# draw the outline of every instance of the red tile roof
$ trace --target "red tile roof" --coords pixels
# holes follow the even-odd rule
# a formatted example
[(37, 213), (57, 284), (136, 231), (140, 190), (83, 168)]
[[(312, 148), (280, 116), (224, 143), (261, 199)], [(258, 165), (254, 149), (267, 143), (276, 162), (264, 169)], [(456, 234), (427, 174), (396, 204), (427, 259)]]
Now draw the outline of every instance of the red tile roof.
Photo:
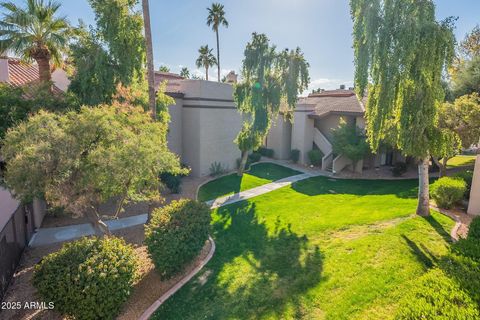
[[(15, 87), (33, 86), (38, 85), (39, 81), (39, 72), (37, 64), (28, 64), (18, 59), (12, 58), (8, 58), (8, 73), (9, 77), (7, 83)], [(52, 87), (54, 94), (59, 94), (63, 92), (63, 91), (54, 85)]]
[(177, 74), (164, 72), (156, 71), (155, 72), (155, 88), (158, 88), (159, 84), (164, 81), (167, 81), (167, 85), (166, 90), (167, 93), (182, 93), (180, 81), (184, 79), (184, 78)]

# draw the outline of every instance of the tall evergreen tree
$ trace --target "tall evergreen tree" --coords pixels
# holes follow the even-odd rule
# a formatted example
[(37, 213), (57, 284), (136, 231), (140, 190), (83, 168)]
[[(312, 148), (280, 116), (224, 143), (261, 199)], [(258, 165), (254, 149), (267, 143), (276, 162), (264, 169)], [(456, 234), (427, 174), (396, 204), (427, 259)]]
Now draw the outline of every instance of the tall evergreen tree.
[(72, 63), (76, 70), (69, 88), (76, 94), (84, 104), (93, 105), (111, 102), (117, 86), (120, 84), (127, 87), (132, 85), (141, 84), (146, 87), (144, 69), (146, 60), (145, 47), (145, 39), (143, 35), (144, 23), (142, 13), (137, 11), (138, 0), (88, 0), (95, 14), (96, 26), (90, 30), (83, 29), (77, 41), (72, 46)]
[(216, 34), (217, 56), (217, 70), (218, 82), (220, 82), (220, 73), (221, 69), (220, 64), (220, 59), (219, 36), (219, 27), (222, 26), (228, 28), (229, 24), (225, 17), (224, 5), (217, 3), (213, 3), (210, 8), (207, 8), (208, 12), (207, 25), (212, 27), (212, 29)]
[[(429, 185), (428, 172), (430, 155), (441, 136), (436, 128), (438, 105), (443, 102), (444, 94), (441, 81), (443, 73), (451, 63), (454, 53), (453, 19), (449, 18), (441, 22), (435, 20), (435, 4), (430, 0), (350, 0), (351, 13), (354, 24), (353, 34), (356, 70), (355, 75), (355, 82), (358, 94), (363, 96), (368, 88), (368, 100), (366, 108), (368, 140), (372, 149), (377, 150), (382, 140), (388, 136), (394, 136), (397, 147), (406, 154), (419, 159), (419, 197), (417, 215), (429, 215)], [(391, 134), (392, 129), (396, 134)]]

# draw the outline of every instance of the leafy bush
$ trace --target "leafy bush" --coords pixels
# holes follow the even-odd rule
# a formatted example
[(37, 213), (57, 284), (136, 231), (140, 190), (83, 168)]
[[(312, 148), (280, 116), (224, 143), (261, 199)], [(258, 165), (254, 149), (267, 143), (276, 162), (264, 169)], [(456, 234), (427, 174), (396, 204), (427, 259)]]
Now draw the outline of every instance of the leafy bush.
[(160, 174), (160, 179), (165, 185), (172, 193), (177, 194), (181, 192), (181, 187), (182, 179), (181, 181), (182, 176), (181, 175), (177, 175), (167, 172)]
[(466, 183), (462, 179), (456, 178), (444, 177), (437, 180), (432, 186), (432, 191), (431, 193), (432, 197), (436, 202), (439, 207), (447, 209), (451, 208), (453, 205), (461, 200), (466, 190)]
[(274, 154), (274, 150), (272, 149), (267, 148), (263, 147), (260, 147), (258, 150), (258, 151), (261, 155), (266, 157), (273, 158)]
[(296, 149), (292, 149), (294, 150), (291, 150), (290, 155), (290, 159), (291, 159), (293, 163), (297, 163), (299, 161), (300, 155), (300, 150)]
[(392, 170), (393, 176), (398, 177), (399, 177), (406, 173), (407, 171), (407, 164), (404, 162), (396, 162)]
[(466, 171), (461, 171), (455, 174), (454, 177), (457, 177), (462, 179), (466, 182), (467, 188), (465, 195), (465, 198), (469, 199), (471, 187), (473, 179), (473, 171), (471, 170), (464, 170)]
[(227, 172), (229, 170), (220, 163), (215, 161), (216, 162), (212, 163), (209, 169), (210, 173), (210, 177), (211, 175), (212, 177), (221, 175)]
[(167, 279), (182, 271), (199, 253), (203, 247), (208, 236), (210, 221), (210, 209), (204, 204), (197, 201), (184, 199), (179, 201), (173, 201), (170, 205), (160, 208), (158, 208), (153, 211), (151, 220), (145, 228), (145, 242), (148, 248), (148, 252), (154, 263), (162, 279)]
[(452, 245), (452, 250), (454, 253), (468, 257), (480, 262), (480, 241), (478, 241), (478, 239), (467, 238), (469, 239), (461, 239)]
[(114, 319), (129, 296), (136, 276), (137, 264), (133, 248), (121, 239), (113, 237), (99, 238), (83, 238), (77, 241), (65, 244), (62, 249), (45, 257), (35, 268), (33, 283), (44, 300), (54, 302), (55, 309), (68, 316), (77, 319)]
[(469, 227), (468, 238), (468, 239), (480, 241), (480, 217), (477, 217), (473, 219)]
[(323, 155), (321, 151), (316, 149), (314, 149), (308, 152), (308, 157), (310, 161), (311, 164), (315, 166), (320, 166), (322, 162)]
[(395, 319), (409, 320), (426, 319), (458, 319), (456, 320), (478, 319), (480, 315), (477, 305), (467, 293), (463, 291), (459, 284), (455, 281), (451, 279), (440, 269), (432, 269), (418, 279), (416, 284), (410, 293), (406, 295), (402, 301), (400, 309)]
[(262, 156), (259, 152), (254, 152), (250, 154), (249, 157), (250, 162), (253, 163), (259, 162)]

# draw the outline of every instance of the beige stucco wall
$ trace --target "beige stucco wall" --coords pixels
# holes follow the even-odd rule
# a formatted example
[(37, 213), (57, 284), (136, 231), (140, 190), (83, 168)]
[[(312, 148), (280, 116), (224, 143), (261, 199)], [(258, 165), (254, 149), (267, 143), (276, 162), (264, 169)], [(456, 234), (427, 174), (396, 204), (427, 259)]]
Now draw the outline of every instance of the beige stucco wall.
[(242, 116), (237, 110), (233, 101), (233, 93), (232, 86), (228, 84), (195, 80), (182, 81), (182, 90), (185, 94), (183, 99), (182, 116), (182, 161), (191, 167), (193, 176), (201, 176), (208, 175), (210, 167), (213, 162), (218, 162), (228, 169), (236, 169), (236, 159), (240, 157), (240, 151), (233, 141), (242, 127)]
[(277, 119), (274, 121), (267, 137), (267, 141), (266, 146), (274, 150), (274, 157), (277, 159), (290, 159), (291, 143), (292, 123), (281, 115), (279, 115)]
[(52, 74), (52, 80), (57, 87), (63, 91), (67, 91), (68, 87), (69, 86), (71, 81), (68, 79), (68, 75), (67, 74), (63, 69), (57, 68)]
[(170, 120), (169, 127), (167, 135), (167, 140), (169, 149), (176, 154), (181, 157), (182, 155), (182, 140), (183, 120), (182, 116), (183, 112), (183, 98), (175, 98), (175, 105), (173, 105), (168, 107), (170, 116)]
[(468, 214), (475, 215), (480, 215), (480, 155), (477, 155), (472, 183), (468, 210)]
[[(331, 142), (332, 142), (333, 138), (333, 130), (339, 127), (341, 116), (332, 114), (329, 115), (315, 121), (315, 127), (317, 127), (326, 138)], [(354, 123), (354, 117), (348, 116), (343, 116), (343, 117), (347, 123), (352, 124)]]
[(309, 162), (307, 153), (313, 148), (313, 138), (314, 120), (308, 118), (308, 114), (312, 112), (315, 106), (316, 105), (304, 104), (298, 104), (294, 113), (294, 117), (292, 129), (291, 149), (298, 149), (300, 153), (299, 163), (304, 164), (308, 164)]

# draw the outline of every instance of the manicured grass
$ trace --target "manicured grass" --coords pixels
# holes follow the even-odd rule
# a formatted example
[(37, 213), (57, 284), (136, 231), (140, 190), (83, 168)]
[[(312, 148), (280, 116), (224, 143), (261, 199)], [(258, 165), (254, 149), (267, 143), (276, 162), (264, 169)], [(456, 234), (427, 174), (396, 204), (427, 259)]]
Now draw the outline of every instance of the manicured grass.
[(434, 265), (437, 258), (446, 253), (449, 245), (449, 234), (454, 222), (436, 212), (429, 218), (412, 217), (416, 204), (416, 180), (389, 181), (333, 180), (318, 176), (252, 199), (214, 210), (213, 215), (212, 231), (217, 247), (214, 257), (197, 276), (159, 308), (152, 319), (383, 319), (392, 319), (402, 296), (413, 286), (413, 281)]
[(448, 160), (447, 164), (447, 168), (453, 168), (467, 166), (474, 166), (475, 162), (476, 156), (464, 155), (458, 155)]
[(198, 198), (201, 201), (211, 200), (216, 198), (233, 194), (242, 191), (254, 188), (271, 182), (277, 180), (299, 174), (299, 172), (286, 167), (271, 163), (260, 163), (252, 165), (250, 170), (241, 177), (240, 177), (235, 173), (216, 179), (202, 186), (199, 191)]

